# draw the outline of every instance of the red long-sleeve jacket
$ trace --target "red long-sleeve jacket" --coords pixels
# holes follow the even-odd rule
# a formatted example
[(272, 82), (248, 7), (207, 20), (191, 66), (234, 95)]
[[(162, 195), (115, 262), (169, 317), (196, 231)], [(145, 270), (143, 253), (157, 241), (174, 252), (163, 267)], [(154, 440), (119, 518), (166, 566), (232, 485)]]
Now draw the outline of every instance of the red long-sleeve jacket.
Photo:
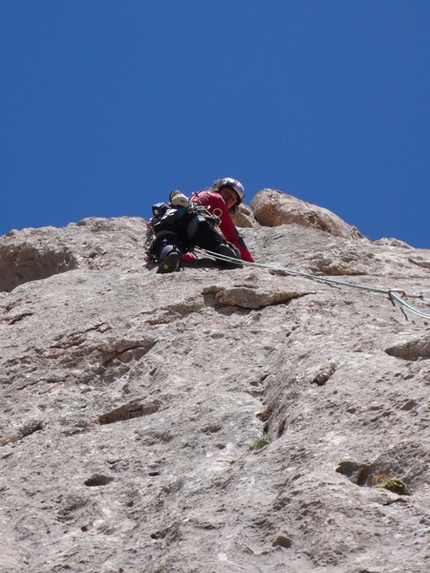
[(233, 222), (225, 202), (221, 195), (218, 193), (210, 191), (200, 191), (191, 196), (191, 201), (197, 204), (204, 206), (214, 215), (220, 218), (220, 229), (226, 240), (236, 246), (240, 251), (242, 260), (250, 262), (255, 262), (251, 254), (247, 248), (242, 238), (239, 234)]

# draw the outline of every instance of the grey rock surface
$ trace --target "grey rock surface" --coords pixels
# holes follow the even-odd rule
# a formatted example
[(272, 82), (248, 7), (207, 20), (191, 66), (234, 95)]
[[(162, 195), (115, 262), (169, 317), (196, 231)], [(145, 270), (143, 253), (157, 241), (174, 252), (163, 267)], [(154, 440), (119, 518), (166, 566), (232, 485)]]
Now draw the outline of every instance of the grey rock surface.
[[(83, 573), (240, 573), (424, 573), (430, 569), (430, 361), (430, 321), (392, 303), (386, 295), (254, 266), (225, 271), (212, 266), (190, 266), (164, 276), (144, 264), (145, 223), (141, 218), (90, 219), (63, 228), (25, 229), (0, 238), (0, 390), (1, 394), (0, 443), (0, 573), (78, 572)], [(257, 262), (327, 278), (406, 292), (408, 303), (429, 314), (430, 251), (416, 249), (393, 239), (374, 241), (356, 235), (345, 238), (298, 224), (243, 228), (245, 239)]]

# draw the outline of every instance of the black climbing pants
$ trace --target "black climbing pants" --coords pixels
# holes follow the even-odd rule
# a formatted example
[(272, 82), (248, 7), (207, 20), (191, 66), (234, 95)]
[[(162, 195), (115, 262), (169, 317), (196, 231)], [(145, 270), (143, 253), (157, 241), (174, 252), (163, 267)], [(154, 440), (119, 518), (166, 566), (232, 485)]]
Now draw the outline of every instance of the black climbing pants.
[[(193, 219), (188, 227), (184, 228), (183, 224), (179, 225), (169, 225), (169, 227), (158, 227), (156, 230), (156, 238), (153, 249), (158, 259), (163, 260), (172, 250), (176, 250), (182, 254), (193, 249), (196, 246), (219, 253), (220, 246), (226, 244), (224, 237), (209, 223), (205, 220)], [(189, 231), (192, 226), (192, 232)]]

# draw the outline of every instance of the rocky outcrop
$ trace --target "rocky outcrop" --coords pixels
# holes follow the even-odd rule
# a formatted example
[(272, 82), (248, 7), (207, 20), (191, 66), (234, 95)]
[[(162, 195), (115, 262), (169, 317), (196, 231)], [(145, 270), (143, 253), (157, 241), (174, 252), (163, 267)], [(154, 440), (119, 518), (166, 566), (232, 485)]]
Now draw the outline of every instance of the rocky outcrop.
[(240, 227), (255, 227), (260, 225), (256, 220), (250, 207), (245, 204), (241, 204), (237, 210), (232, 216), (235, 226)]
[[(143, 264), (145, 223), (141, 218), (87, 219), (63, 228), (28, 229), (0, 238), (0, 264), (3, 282), (0, 292), (0, 461), (2, 469), (0, 476), (0, 572), (5, 573), (96, 572), (104, 573), (281, 572), (309, 573), (380, 572), (422, 573), (427, 570), (430, 497), (429, 366), (430, 320), (402, 310), (384, 295), (320, 280), (335, 276), (346, 283), (357, 273), (360, 283), (406, 292), (408, 302), (428, 314), (429, 253), (392, 240), (374, 242), (364, 238), (338, 236), (315, 227), (296, 224), (242, 228), (242, 233), (257, 262), (270, 266), (222, 270), (213, 265), (194, 265), (164, 276)], [(285, 269), (312, 273), (313, 279), (290, 274)]]
[(251, 203), (251, 209), (256, 220), (262, 225), (272, 227), (284, 224), (295, 224), (318, 229), (338, 237), (349, 238), (356, 238), (361, 236), (357, 229), (349, 225), (332, 212), (326, 209), (300, 200), (290, 195), (282, 193), (281, 191), (266, 188), (257, 193), (254, 197)]
[[(0, 291), (10, 291), (23, 283), (47, 278), (53, 275), (73, 270), (83, 266), (90, 269), (102, 269), (119, 261), (131, 251), (135, 253), (138, 244), (142, 257), (142, 247), (146, 231), (146, 224), (141, 218), (103, 219), (91, 217), (76, 223), (71, 223), (64, 229), (49, 227), (38, 229), (25, 229), (21, 231), (12, 230), (6, 235), (0, 238)], [(122, 233), (121, 242), (116, 245), (111, 245), (111, 235), (114, 228), (117, 234)]]

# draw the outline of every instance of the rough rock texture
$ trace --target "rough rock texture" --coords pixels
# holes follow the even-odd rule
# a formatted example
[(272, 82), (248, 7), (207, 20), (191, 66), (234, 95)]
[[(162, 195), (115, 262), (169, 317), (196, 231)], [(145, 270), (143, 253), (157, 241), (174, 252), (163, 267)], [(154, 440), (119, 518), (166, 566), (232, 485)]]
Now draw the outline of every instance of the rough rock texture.
[(248, 205), (242, 203), (239, 207), (236, 212), (233, 216), (233, 220), (234, 224), (238, 227), (255, 227), (260, 225), (256, 220), (251, 209)]
[(251, 208), (255, 218), (261, 225), (273, 227), (278, 225), (295, 223), (306, 227), (310, 226), (343, 238), (357, 238), (361, 235), (356, 228), (349, 225), (332, 212), (326, 209), (300, 200), (290, 195), (285, 194), (278, 190), (266, 188), (256, 194), (251, 203)]
[[(67, 230), (48, 227), (37, 229), (28, 228), (21, 231), (12, 230), (6, 235), (0, 238), (0, 291), (12, 291), (16, 286), (30, 281), (42, 279), (83, 266), (90, 269), (99, 269), (119, 263), (123, 257), (133, 256), (137, 245), (141, 245), (146, 233), (146, 226), (140, 218), (124, 218), (115, 220), (115, 227), (122, 241), (112, 250), (110, 233), (112, 229), (112, 221), (90, 217), (83, 220), (76, 224), (72, 223), (67, 226)], [(83, 233), (83, 228), (88, 231)]]
[[(138, 218), (90, 219), (62, 228), (28, 229), (0, 238), (0, 334), (2, 349), (0, 359), (1, 425), (0, 452), (0, 573), (80, 572), (85, 573), (237, 573), (423, 573), (430, 570), (430, 400), (430, 322), (396, 306), (384, 295), (254, 267), (223, 271), (212, 266), (190, 266), (167, 276), (143, 266), (144, 221)], [(359, 284), (402, 290), (422, 298), (406, 298), (409, 303), (429, 313), (430, 253), (391, 239), (373, 242), (364, 238), (340, 238), (315, 228), (295, 224), (242, 229), (245, 239), (258, 262), (347, 281), (357, 273)]]

